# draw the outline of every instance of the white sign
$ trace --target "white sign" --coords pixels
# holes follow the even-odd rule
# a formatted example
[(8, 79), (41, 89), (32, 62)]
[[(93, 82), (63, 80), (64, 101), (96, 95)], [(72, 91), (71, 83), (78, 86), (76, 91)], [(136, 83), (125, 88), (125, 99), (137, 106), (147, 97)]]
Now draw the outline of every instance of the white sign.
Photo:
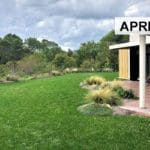
[(115, 20), (115, 34), (130, 34), (135, 33), (143, 35), (150, 34), (150, 17), (116, 17)]

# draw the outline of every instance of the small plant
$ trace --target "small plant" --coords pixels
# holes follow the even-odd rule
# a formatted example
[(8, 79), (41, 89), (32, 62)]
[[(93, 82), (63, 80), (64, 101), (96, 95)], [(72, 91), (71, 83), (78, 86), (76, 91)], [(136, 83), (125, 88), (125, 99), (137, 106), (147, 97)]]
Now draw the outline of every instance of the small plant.
[(71, 69), (67, 68), (63, 70), (64, 75), (65, 74), (73, 72), (71, 70)]
[(105, 79), (101, 77), (97, 76), (92, 76), (84, 81), (86, 82), (86, 83), (90, 85), (91, 85), (95, 84), (100, 85), (104, 82), (105, 82)]
[(4, 82), (5, 80), (5, 78), (0, 77), (0, 82)]
[(101, 87), (102, 89), (107, 88), (111, 88), (111, 82), (103, 82), (101, 85)]
[(50, 76), (49, 73), (40, 73), (42, 74), (37, 74), (32, 77), (36, 78), (46, 78)]
[(113, 72), (113, 69), (111, 68), (103, 68), (102, 71), (105, 72)]
[(14, 75), (10, 75), (12, 76), (8, 75), (6, 78), (7, 81), (18, 81), (18, 77)]
[(124, 88), (118, 88), (118, 90), (116, 91), (119, 96), (125, 99), (125, 98), (128, 99), (133, 99), (137, 98), (135, 95), (134, 91), (132, 89), (126, 90), (122, 89)]
[(78, 72), (78, 68), (74, 68), (71, 70), (73, 73), (77, 73)]
[(0, 65), (0, 77), (2, 77), (6, 76), (7, 72), (7, 70), (5, 66), (6, 65)]
[(111, 82), (111, 88), (113, 91), (117, 91), (118, 89), (122, 88), (121, 83), (122, 82), (118, 81), (115, 80)]
[(54, 70), (51, 72), (53, 76), (60, 76), (61, 74), (62, 73), (56, 70)]
[(102, 89), (95, 91), (93, 91), (89, 93), (86, 95), (86, 99), (91, 102), (94, 102), (98, 104), (104, 104), (117, 105), (121, 105), (122, 103), (122, 101), (120, 97), (113, 91), (109, 88), (104, 88), (106, 89)]

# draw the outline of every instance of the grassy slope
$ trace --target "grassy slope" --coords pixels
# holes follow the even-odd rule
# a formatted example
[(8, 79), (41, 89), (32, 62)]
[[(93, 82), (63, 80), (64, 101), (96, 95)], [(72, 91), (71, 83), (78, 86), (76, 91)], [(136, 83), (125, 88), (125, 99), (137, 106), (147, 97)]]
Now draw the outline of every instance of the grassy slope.
[[(58, 150), (62, 149), (67, 150), (83, 150), (90, 149), (97, 150), (103, 149), (114, 150), (140, 149), (147, 150), (150, 146), (150, 119), (132, 116), (99, 117), (85, 116), (81, 114), (77, 111), (77, 106), (84, 102), (83, 96), (87, 91), (79, 87), (80, 82), (92, 74), (71, 74), (65, 76), (34, 80), (23, 82), (7, 84), (1, 84), (0, 87), (0, 149), (6, 150), (9, 149), (16, 149), (20, 150), (25, 149), (51, 149)], [(104, 76), (108, 79), (112, 79), (117, 76), (117, 74), (105, 73), (103, 74), (98, 74)]]

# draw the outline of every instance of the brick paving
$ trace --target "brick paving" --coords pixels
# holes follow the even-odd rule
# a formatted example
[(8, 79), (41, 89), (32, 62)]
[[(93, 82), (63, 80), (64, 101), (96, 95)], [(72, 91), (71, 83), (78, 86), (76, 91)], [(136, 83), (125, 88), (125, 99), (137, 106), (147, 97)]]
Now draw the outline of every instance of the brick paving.
[[(145, 105), (146, 107), (143, 109), (139, 108), (139, 100), (124, 100), (124, 105), (119, 108), (125, 109), (127, 112), (131, 113), (134, 113), (140, 115), (150, 117), (150, 84), (147, 84), (146, 82), (146, 90)], [(122, 83), (123, 87), (126, 89), (133, 89), (137, 96), (139, 96), (139, 82), (137, 81), (125, 81), (123, 82)]]

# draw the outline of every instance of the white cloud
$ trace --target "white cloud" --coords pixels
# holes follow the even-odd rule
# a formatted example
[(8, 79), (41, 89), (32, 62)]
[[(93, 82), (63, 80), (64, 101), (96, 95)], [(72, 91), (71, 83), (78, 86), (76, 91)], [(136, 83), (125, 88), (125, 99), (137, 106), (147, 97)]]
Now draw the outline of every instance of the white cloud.
[(68, 51), (68, 49), (75, 50), (76, 50), (76, 48), (80, 45), (73, 42), (67, 41), (69, 42), (64, 42), (63, 44), (59, 44), (63, 50)]
[(149, 7), (150, 5), (150, 1), (148, 0), (144, 0), (142, 1), (138, 1), (129, 7), (128, 7), (126, 11), (124, 12), (125, 16), (129, 16), (144, 17), (149, 17), (150, 15)]
[(22, 6), (23, 6), (26, 1), (27, 0), (15, 0), (16, 6), (18, 8)]
[(138, 11), (138, 5), (133, 5), (131, 6), (124, 12), (125, 16), (131, 16), (135, 15)]
[(47, 23), (43, 20), (41, 21), (40, 21), (35, 25), (39, 28), (44, 27), (46, 24)]
[(150, 14), (149, 8), (150, 4), (150, 0), (145, 0), (141, 1), (137, 0), (128, 0), (124, 1), (118, 0), (109, 0), (108, 2), (103, 0), (43, 0), (39, 1), (35, 0), (5, 0), (0, 3), (0, 19), (1, 17), (0, 26), (1, 28), (0, 32), (0, 36), (4, 36), (8, 33), (15, 33), (22, 37), (22, 38), (26, 38), (30, 36), (38, 38), (43, 38), (50, 39), (58, 43), (66, 49), (70, 48), (75, 49), (79, 47), (80, 43), (85, 41), (94, 40), (98, 41), (101, 37), (113, 28), (114, 28), (114, 18), (117, 16), (149, 16)]

